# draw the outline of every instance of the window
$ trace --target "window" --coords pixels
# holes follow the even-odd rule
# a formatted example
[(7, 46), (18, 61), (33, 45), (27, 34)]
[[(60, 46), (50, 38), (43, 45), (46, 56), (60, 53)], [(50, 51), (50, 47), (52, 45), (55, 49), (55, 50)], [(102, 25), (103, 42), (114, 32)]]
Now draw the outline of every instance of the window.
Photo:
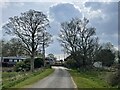
[(14, 60), (14, 62), (17, 62), (17, 60)]
[(4, 62), (9, 62), (9, 59), (4, 59)]
[(12, 58), (11, 60), (10, 58), (9, 62), (13, 62)]

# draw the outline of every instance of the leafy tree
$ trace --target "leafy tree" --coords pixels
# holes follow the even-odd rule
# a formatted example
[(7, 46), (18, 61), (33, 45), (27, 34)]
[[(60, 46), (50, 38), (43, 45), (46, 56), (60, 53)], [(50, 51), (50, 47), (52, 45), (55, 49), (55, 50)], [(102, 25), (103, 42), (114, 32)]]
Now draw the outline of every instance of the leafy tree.
[(107, 49), (103, 49), (97, 54), (96, 59), (97, 61), (101, 61), (103, 66), (110, 66), (114, 63), (115, 55), (116, 54), (112, 53), (112, 51)]
[(118, 62), (120, 65), (120, 51), (118, 51)]
[(2, 52), (2, 56), (11, 56), (9, 55), (10, 53), (9, 52), (10, 44), (6, 42), (3, 40), (2, 42), (1, 40), (2, 48), (1, 46)]
[(101, 61), (103, 64), (103, 66), (111, 66), (115, 61), (115, 57), (116, 51), (115, 53), (114, 46), (109, 42), (105, 43), (102, 45), (102, 48), (100, 52), (98, 54), (97, 52), (96, 59), (97, 61)]
[(55, 59), (55, 58), (54, 54), (51, 53), (46, 56), (53, 59)]
[(54, 58), (54, 54), (51, 53), (47, 55), (48, 57), (53, 58)]
[(102, 48), (105, 49), (113, 51), (114, 50), (114, 46), (109, 42), (105, 43), (103, 43)]
[(89, 22), (89, 20), (85, 18), (82, 20), (78, 18), (73, 18), (72, 20), (65, 22), (61, 23), (61, 28), (59, 38), (60, 36), (59, 42), (60, 40), (61, 44), (64, 48), (66, 52), (72, 55), (74, 60), (76, 60), (77, 66), (79, 67), (81, 66), (92, 65), (92, 63), (94, 59), (95, 54), (100, 50), (100, 47), (98, 43), (98, 39), (99, 38), (95, 37), (95, 30), (97, 30), (93, 27), (88, 27), (87, 25)]
[(0, 57), (2, 57), (2, 43), (5, 41), (1, 40), (0, 40)]
[[(46, 32), (47, 27), (49, 27), (49, 20), (48, 20), (46, 15), (41, 12), (33, 10), (28, 10), (30, 11), (27, 11), (23, 13), (21, 13), (21, 16), (15, 16), (8, 19), (10, 19), (8, 23), (3, 26), (3, 29), (7, 30), (6, 33), (10, 34), (15, 35), (19, 38), (20, 38), (22, 42), (23, 42), (25, 46), (24, 49), (28, 52), (31, 57), (31, 71), (34, 71), (34, 60), (35, 54), (37, 50), (39, 47), (40, 46), (42, 45), (44, 47), (45, 44), (50, 40), (51, 36), (49, 33)], [(47, 35), (45, 34), (47, 33)]]

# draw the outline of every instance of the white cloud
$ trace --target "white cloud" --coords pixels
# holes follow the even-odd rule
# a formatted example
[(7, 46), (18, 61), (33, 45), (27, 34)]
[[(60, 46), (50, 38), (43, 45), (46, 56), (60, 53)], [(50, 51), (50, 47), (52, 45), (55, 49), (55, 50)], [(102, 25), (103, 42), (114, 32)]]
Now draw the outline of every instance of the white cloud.
[(96, 36), (100, 37), (99, 38), (100, 43), (102, 43), (111, 42), (114, 46), (118, 45), (118, 35), (116, 34), (112, 34), (110, 35), (103, 33)]
[[(95, 25), (96, 28), (99, 29), (99, 34), (101, 31), (101, 33), (105, 32), (107, 34), (113, 34), (117, 33), (118, 29), (118, 16), (117, 3), (112, 3), (114, 2), (107, 4), (109, 3), (104, 3), (100, 2), (102, 3), (96, 2), (87, 2), (87, 4), (85, 8), (87, 9), (88, 7), (88, 12), (87, 10), (85, 11), (90, 13), (87, 13), (88, 19), (90, 16), (90, 22), (94, 25)], [(97, 7), (96, 5), (97, 3)], [(91, 18), (92, 16), (92, 20)]]
[(73, 4), (69, 3), (61, 3), (53, 5), (49, 8), (49, 15), (51, 19), (52, 17), (55, 21), (60, 22), (66, 21), (72, 19), (70, 18), (78, 17), (82, 17), (82, 13), (81, 15), (79, 8), (78, 10), (78, 7)]

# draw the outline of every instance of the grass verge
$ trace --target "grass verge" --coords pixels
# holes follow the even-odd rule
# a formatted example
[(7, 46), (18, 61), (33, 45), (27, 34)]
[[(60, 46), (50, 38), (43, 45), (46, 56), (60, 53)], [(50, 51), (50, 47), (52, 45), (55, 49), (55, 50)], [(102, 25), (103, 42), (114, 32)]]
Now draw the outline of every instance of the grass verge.
[(52, 69), (46, 69), (46, 70), (39, 74), (27, 79), (22, 82), (17, 84), (13, 87), (11, 88), (18, 88), (28, 85), (32, 84), (44, 78), (52, 73), (53, 73), (54, 70)]
[(54, 70), (52, 69), (44, 69), (42, 72), (41, 70), (33, 73), (30, 73), (26, 76), (22, 76), (24, 77), (13, 81), (11, 81), (3, 85), (3, 89), (6, 88), (21, 88), (27, 85), (33, 84), (34, 83), (38, 81), (51, 74), (51, 72), (52, 74)]
[(91, 71), (93, 70), (89, 71), (79, 71), (79, 72), (76, 70), (69, 70), (70, 73), (73, 78), (73, 79), (76, 84), (78, 88), (113, 88), (109, 85), (108, 84), (105, 80), (105, 73), (107, 72), (101, 71)]

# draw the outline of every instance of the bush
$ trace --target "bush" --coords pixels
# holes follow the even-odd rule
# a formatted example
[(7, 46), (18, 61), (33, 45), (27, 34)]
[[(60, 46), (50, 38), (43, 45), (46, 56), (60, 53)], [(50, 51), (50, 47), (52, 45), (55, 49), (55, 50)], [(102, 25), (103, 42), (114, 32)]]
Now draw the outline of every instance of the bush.
[(110, 74), (108, 77), (108, 81), (107, 79), (108, 84), (110, 84), (112, 86), (118, 86), (119, 88), (120, 82), (120, 70), (119, 70), (115, 72)]
[(44, 64), (44, 62), (42, 58), (35, 58), (34, 65), (35, 68), (39, 68), (43, 66)]
[[(24, 61), (18, 62), (16, 65), (14, 69), (16, 70), (14, 71), (18, 71), (16, 72), (21, 71), (29, 71), (30, 69), (30, 59), (29, 58)], [(34, 68), (39, 68), (43, 66), (44, 64), (43, 59), (39, 58), (35, 58), (34, 63)]]
[(24, 71), (26, 67), (25, 63), (21, 61), (22, 62), (18, 62), (15, 67), (15, 70), (16, 72), (20, 71)]
[(77, 68), (76, 61), (72, 59), (68, 59), (65, 64), (66, 67), (71, 68)]

